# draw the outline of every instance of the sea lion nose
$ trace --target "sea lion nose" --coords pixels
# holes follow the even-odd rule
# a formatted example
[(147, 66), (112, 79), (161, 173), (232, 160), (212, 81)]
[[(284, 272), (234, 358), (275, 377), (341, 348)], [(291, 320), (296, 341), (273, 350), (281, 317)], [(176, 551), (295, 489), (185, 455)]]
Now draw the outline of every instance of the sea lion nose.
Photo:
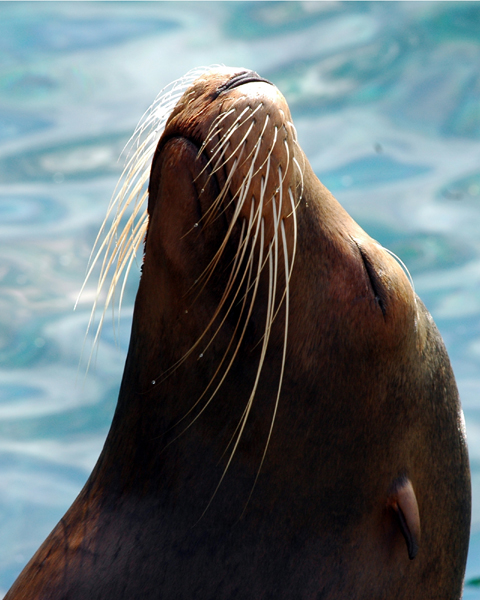
[(237, 74), (230, 79), (228, 81), (217, 88), (217, 94), (233, 89), (247, 83), (254, 82), (264, 82), (273, 85), (268, 79), (262, 78), (259, 74), (254, 71), (250, 70), (246, 70), (238, 74)]

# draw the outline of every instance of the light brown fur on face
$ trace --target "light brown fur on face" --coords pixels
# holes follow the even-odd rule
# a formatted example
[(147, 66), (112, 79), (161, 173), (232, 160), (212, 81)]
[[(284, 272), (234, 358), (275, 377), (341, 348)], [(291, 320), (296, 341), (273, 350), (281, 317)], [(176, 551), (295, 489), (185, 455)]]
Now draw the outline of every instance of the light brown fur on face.
[(120, 194), (119, 214), (140, 189), (146, 165), (152, 161), (147, 214), (140, 207), (122, 232), (117, 217), (105, 241), (107, 271), (114, 258), (113, 240), (118, 237), (116, 281), (146, 234), (143, 270), (135, 306), (131, 340), (116, 412), (100, 459), (80, 495), (13, 585), (5, 599), (201, 599), (460, 600), (469, 538), (470, 484), (467, 452), (456, 385), (445, 348), (436, 327), (395, 258), (370, 237), (349, 216), (316, 177), (299, 146), (286, 101), (274, 86), (247, 70), (222, 68), (201, 73), (175, 102), (154, 153), (152, 136), (139, 148)]

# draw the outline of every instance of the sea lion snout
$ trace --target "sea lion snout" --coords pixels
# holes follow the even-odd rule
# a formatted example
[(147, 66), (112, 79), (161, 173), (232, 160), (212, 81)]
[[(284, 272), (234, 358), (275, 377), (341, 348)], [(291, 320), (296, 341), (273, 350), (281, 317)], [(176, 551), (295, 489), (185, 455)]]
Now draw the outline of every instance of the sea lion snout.
[[(219, 197), (214, 200), (219, 208), (228, 211), (233, 221), (237, 219), (235, 205), (242, 218), (249, 219), (252, 197), (256, 203), (255, 210), (270, 220), (272, 213), (271, 207), (266, 207), (275, 197), (279, 216), (284, 218), (293, 213), (292, 201), (298, 202), (296, 187), (301, 187), (301, 168), (298, 163), (296, 134), (286, 101), (276, 87), (253, 72), (223, 69), (213, 72), (204, 82), (201, 77), (184, 96), (168, 121), (153, 162), (150, 186), (150, 197), (156, 198), (155, 181), (156, 159), (166, 141), (172, 137), (184, 137), (197, 146), (199, 155), (206, 157), (208, 166), (201, 169), (209, 171), (209, 177), (217, 178), (220, 191)], [(222, 97), (217, 99), (214, 92), (222, 88)], [(224, 82), (216, 88), (215, 83)]]
[[(175, 295), (184, 295), (189, 288), (195, 296), (206, 279), (219, 277), (236, 262), (232, 276), (238, 286), (252, 287), (252, 281), (262, 289), (266, 286), (264, 273), (268, 270), (268, 256), (271, 252), (276, 276), (284, 278), (293, 263), (296, 233), (295, 212), (302, 193), (302, 163), (304, 159), (299, 148), (287, 104), (277, 88), (253, 72), (222, 69), (204, 80), (200, 78), (185, 94), (167, 122), (153, 159), (149, 188), (149, 209), (150, 217), (147, 244), (160, 245), (164, 254), (184, 277)], [(274, 301), (278, 306), (283, 295), (284, 282), (276, 290)], [(263, 265), (253, 267), (253, 260), (260, 254)], [(221, 98), (212, 99), (213, 91), (222, 88)], [(249, 284), (243, 274), (252, 269)], [(221, 279), (228, 289), (234, 284)], [(219, 79), (225, 83), (216, 88)]]

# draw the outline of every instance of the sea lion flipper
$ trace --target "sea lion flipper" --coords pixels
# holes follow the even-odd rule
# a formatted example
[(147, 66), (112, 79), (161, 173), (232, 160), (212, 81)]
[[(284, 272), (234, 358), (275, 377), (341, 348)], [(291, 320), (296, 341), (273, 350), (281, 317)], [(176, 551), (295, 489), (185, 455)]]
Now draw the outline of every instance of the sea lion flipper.
[(397, 516), (400, 529), (405, 539), (407, 545), (408, 555), (411, 560), (415, 558), (418, 552), (421, 532), (420, 523), (420, 518), (417, 500), (411, 481), (406, 477), (401, 477), (394, 481), (392, 485), (387, 504), (393, 509)]

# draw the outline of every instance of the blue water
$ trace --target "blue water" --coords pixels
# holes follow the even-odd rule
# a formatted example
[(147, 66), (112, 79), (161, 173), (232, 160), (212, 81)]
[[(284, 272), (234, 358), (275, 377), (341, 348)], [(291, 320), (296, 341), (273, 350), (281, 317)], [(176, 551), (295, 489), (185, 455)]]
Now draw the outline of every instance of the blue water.
[[(0, 3), (0, 597), (76, 496), (99, 455), (114, 409), (129, 335), (130, 317), (139, 275), (131, 274), (119, 329), (114, 336), (112, 324), (106, 323), (96, 359), (84, 378), (87, 352), (80, 358), (93, 292), (92, 282), (73, 313), (73, 306), (83, 280), (90, 251), (122, 166), (117, 159), (135, 124), (163, 86), (195, 66), (219, 63), (252, 68), (278, 85), (289, 101), (301, 144), (320, 178), (368, 232), (403, 259), (414, 277), (416, 289), (435, 318), (451, 356), (465, 410), (473, 479), (473, 522), (467, 581), (480, 576), (480, 4), (476, 2), (270, 3)], [(464, 599), (480, 599), (480, 588), (467, 584)]]

